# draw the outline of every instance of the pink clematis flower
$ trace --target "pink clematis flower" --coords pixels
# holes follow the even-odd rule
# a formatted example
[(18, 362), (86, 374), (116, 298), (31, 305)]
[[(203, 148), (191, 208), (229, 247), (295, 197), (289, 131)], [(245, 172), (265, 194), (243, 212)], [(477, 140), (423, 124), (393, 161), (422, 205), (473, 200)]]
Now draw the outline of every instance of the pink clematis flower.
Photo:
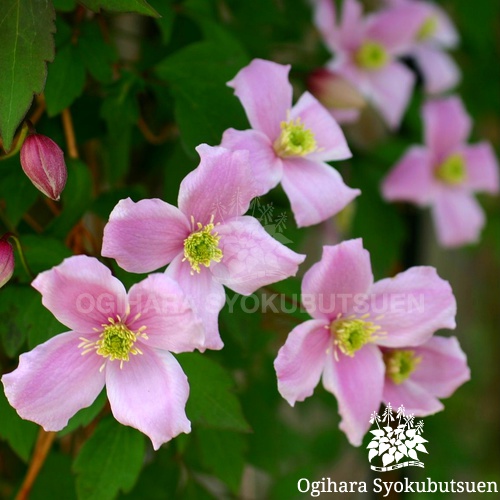
[(473, 196), (474, 192), (498, 193), (499, 187), (498, 164), (494, 153), (489, 143), (483, 142), (473, 145), (465, 144), (471, 130), (471, 120), (457, 96), (428, 101), (423, 108), (423, 116), (426, 146), (412, 146), (382, 183), (382, 194), (387, 201), (407, 201), (422, 206), (431, 206), (439, 243), (445, 247), (454, 247), (477, 241), (485, 221), (484, 214), (479, 204)]
[(423, 76), (425, 89), (429, 94), (437, 94), (445, 92), (455, 86), (460, 79), (460, 71), (456, 63), (445, 51), (457, 46), (459, 39), (458, 34), (451, 20), (445, 11), (435, 3), (417, 0), (385, 0), (390, 6), (416, 5), (423, 10), (425, 18), (416, 35), (414, 46), (407, 53), (414, 58)]
[(363, 248), (361, 238), (343, 242), (334, 246), (324, 246), (322, 259), (307, 271), (302, 282), (302, 303), (312, 318), (293, 329), (275, 361), (279, 392), (292, 405), (310, 396), (321, 379), (326, 390), (335, 394), (342, 419), (340, 426), (352, 444), (358, 446), (368, 428), (371, 411), (380, 405), (383, 395), (385, 368), (382, 352), (379, 347), (396, 348), (421, 345), (429, 339), (438, 328), (455, 328), (456, 303), (449, 284), (438, 276), (433, 267), (414, 267), (394, 277), (373, 283), (369, 253)]
[(190, 299), (205, 328), (204, 349), (221, 349), (223, 344), (218, 331), (218, 314), (225, 302), (224, 285), (243, 295), (249, 295), (262, 286), (279, 281), (296, 274), (299, 264), (306, 258), (289, 249), (271, 237), (254, 217), (242, 215), (248, 210), (251, 199), (256, 195), (247, 151), (231, 152), (224, 148), (202, 145), (197, 148), (201, 158), (200, 166), (184, 178), (180, 187), (177, 208), (158, 199), (142, 200), (136, 203), (129, 199), (121, 200), (112, 212), (104, 231), (102, 255), (116, 259), (117, 263), (127, 271), (139, 273), (150, 272), (170, 263), (165, 273), (177, 281)]
[(58, 266), (39, 275), (32, 284), (42, 295), (42, 302), (70, 331), (56, 336), (27, 353), (21, 355), (18, 368), (2, 377), (7, 399), (22, 418), (34, 421), (49, 431), (60, 431), (77, 411), (92, 404), (105, 385), (112, 412), (118, 422), (138, 429), (150, 438), (155, 449), (179, 434), (190, 432), (190, 423), (185, 414), (185, 406), (190, 391), (187, 379), (180, 365), (170, 352), (176, 353), (194, 350), (203, 340), (203, 329), (190, 308), (180, 287), (170, 278), (162, 274), (152, 275), (132, 287), (127, 294), (122, 284), (112, 276), (110, 270), (96, 259), (82, 255), (69, 258)]
[(341, 130), (328, 111), (307, 91), (292, 108), (292, 87), (288, 80), (290, 67), (255, 58), (249, 65), (242, 69), (228, 85), (234, 89), (245, 110), (252, 129), (243, 131), (228, 128), (223, 135), (222, 146), (232, 150), (248, 150), (255, 178), (256, 195), (265, 194), (280, 182), (289, 199), (298, 226), (309, 226), (320, 222), (336, 214), (360, 194), (359, 190), (347, 187), (338, 172), (323, 162), (350, 158), (351, 154)]
[(415, 80), (414, 74), (396, 58), (408, 53), (425, 18), (425, 13), (416, 5), (411, 4), (387, 8), (363, 18), (362, 5), (356, 0), (344, 0), (341, 22), (337, 23), (333, 0), (315, 0), (314, 21), (327, 46), (335, 56), (326, 68), (331, 72), (350, 83), (378, 110), (390, 128), (395, 128), (399, 125), (410, 98)]
[(446, 338), (435, 336), (422, 345), (410, 348), (396, 349), (384, 349), (383, 354), (386, 370), (385, 382), (383, 392), (383, 400), (386, 404), (390, 402), (394, 407), (404, 406), (408, 412), (421, 417), (438, 412), (444, 408), (438, 398), (446, 398), (452, 395), (458, 387), (470, 379), (470, 371), (467, 365), (467, 359), (455, 337)]

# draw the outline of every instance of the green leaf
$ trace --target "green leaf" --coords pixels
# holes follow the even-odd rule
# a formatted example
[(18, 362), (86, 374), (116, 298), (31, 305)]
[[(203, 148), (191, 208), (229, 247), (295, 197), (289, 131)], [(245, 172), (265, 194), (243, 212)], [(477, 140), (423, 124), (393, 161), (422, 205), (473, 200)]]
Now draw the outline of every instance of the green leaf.
[(94, 433), (83, 445), (74, 463), (74, 470), (77, 475), (76, 485), (78, 498), (88, 500), (102, 500), (113, 499), (121, 491), (127, 492), (133, 487), (138, 477), (143, 464), (145, 449), (144, 436), (134, 429), (123, 426), (110, 417), (100, 422)]
[(86, 211), (93, 198), (92, 189), (92, 179), (89, 168), (85, 163), (80, 160), (71, 159), (67, 161), (68, 177), (66, 186), (61, 196), (63, 208), (61, 213), (51, 224), (47, 229), (47, 233), (55, 236), (64, 237), (74, 226), (81, 218)]
[(76, 500), (75, 481), (73, 474), (71, 472), (71, 457), (65, 454), (59, 452), (51, 451), (43, 465), (43, 467), (38, 476), (29, 495), (29, 500), (46, 500), (50, 498), (50, 500)]
[(21, 419), (18, 415), (13, 407), (11, 407), (6, 398), (3, 390), (0, 390), (0, 413), (1, 417), (0, 434), (0, 438), (5, 439), (20, 458), (27, 462), (30, 456), (37, 434), (38, 426), (32, 422)]
[(235, 39), (228, 35), (219, 33), (218, 39), (192, 44), (161, 61), (156, 68), (156, 73), (169, 84), (175, 101), (175, 113), (184, 145), (190, 154), (199, 143), (219, 144), (223, 133), (228, 127), (245, 128), (246, 122), (242, 107), (226, 84), (248, 62), (248, 58)]
[(165, 45), (169, 42), (171, 37), (173, 25), (175, 18), (175, 11), (173, 7), (172, 0), (150, 0), (150, 4), (154, 7), (161, 17), (158, 17), (155, 21), (159, 28), (162, 36), (162, 40)]
[(54, 21), (55, 13), (51, 1), (29, 0), (4, 0), (1, 7), (0, 21), (0, 133), (3, 139), (3, 146), (6, 151), (10, 150), (15, 131), (31, 105), (33, 94), (37, 94), (43, 91), (47, 74), (46, 62), (53, 60), (54, 52), (53, 34), (55, 30)]
[(100, 412), (104, 406), (107, 400), (106, 392), (103, 390), (92, 404), (88, 407), (82, 409), (75, 414), (69, 421), (67, 426), (61, 431), (59, 433), (60, 437), (68, 434), (80, 427), (88, 425)]
[(47, 82), (45, 92), (48, 116), (55, 116), (63, 110), (71, 105), (78, 96), (82, 93), (85, 83), (85, 68), (79, 50), (75, 45), (69, 43), (57, 51), (55, 60), (49, 67)]
[(144, 0), (77, 0), (83, 5), (92, 11), (97, 12), (101, 9), (118, 12), (134, 12), (154, 17), (159, 17), (159, 13)]
[(231, 391), (233, 384), (232, 378), (220, 365), (203, 355), (195, 353), (177, 355), (178, 359), (188, 378), (190, 386), (190, 395), (186, 409), (188, 417), (197, 424), (217, 429), (223, 429), (241, 432), (248, 432), (250, 428), (243, 415), (239, 400)]
[(226, 484), (236, 496), (239, 492), (244, 466), (245, 436), (241, 434), (232, 432), (208, 429), (202, 429), (197, 434), (198, 441), (200, 449), (200, 457), (203, 464), (209, 471), (213, 473)]
[(110, 44), (106, 44), (96, 23), (84, 23), (81, 28), (81, 33), (78, 39), (78, 46), (80, 50), (81, 57), (85, 66), (91, 75), (98, 81), (102, 83), (111, 83), (113, 79), (112, 64), (116, 61), (117, 57), (115, 49)]

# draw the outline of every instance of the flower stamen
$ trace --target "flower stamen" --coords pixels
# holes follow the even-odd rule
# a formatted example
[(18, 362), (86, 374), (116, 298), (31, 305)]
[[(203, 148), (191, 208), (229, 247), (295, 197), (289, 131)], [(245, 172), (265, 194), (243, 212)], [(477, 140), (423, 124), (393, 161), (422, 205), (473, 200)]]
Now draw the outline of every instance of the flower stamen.
[(420, 356), (416, 356), (414, 350), (392, 350), (384, 353), (384, 362), (386, 366), (386, 375), (396, 384), (400, 384), (406, 380), (415, 370), (421, 361), (422, 357)]
[(299, 117), (294, 120), (290, 120), (281, 122), (281, 133), (274, 143), (274, 149), (277, 155), (281, 157), (298, 156), (304, 156), (317, 150), (317, 145), (314, 134), (310, 129), (305, 128), (305, 126)]
[[(215, 227), (213, 222), (214, 218), (213, 214), (208, 225), (203, 226), (199, 221), (197, 225), (198, 230), (190, 234), (184, 241), (184, 257), (182, 261), (188, 260), (191, 267), (191, 275), (200, 272), (200, 264), (208, 268), (212, 261), (219, 263), (224, 255), (219, 247), (218, 248), (220, 237), (217, 232), (212, 233)], [(193, 223), (194, 227), (194, 220), (192, 217)]]
[(464, 159), (462, 155), (458, 153), (451, 155), (440, 165), (439, 165), (435, 171), (435, 176), (444, 183), (451, 185), (457, 185), (463, 183), (466, 178), (466, 167)]
[(368, 70), (381, 70), (389, 61), (389, 56), (384, 46), (376, 41), (367, 40), (359, 47), (354, 56), (355, 61), (359, 67)]

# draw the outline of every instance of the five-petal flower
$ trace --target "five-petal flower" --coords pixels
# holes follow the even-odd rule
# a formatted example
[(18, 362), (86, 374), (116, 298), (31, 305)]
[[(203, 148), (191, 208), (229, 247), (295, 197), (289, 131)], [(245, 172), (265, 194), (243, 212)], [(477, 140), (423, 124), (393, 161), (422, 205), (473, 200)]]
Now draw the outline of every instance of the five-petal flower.
[(453, 247), (477, 241), (485, 221), (483, 211), (473, 195), (474, 192), (498, 193), (499, 187), (498, 163), (492, 148), (487, 142), (471, 145), (465, 144), (471, 130), (471, 120), (458, 97), (453, 96), (429, 101), (423, 106), (423, 115), (425, 134), (425, 146), (412, 146), (384, 180), (382, 184), (382, 194), (387, 201), (407, 201), (422, 206), (431, 206), (439, 242), (442, 246)]
[(307, 271), (302, 282), (302, 303), (312, 318), (293, 329), (275, 361), (279, 392), (292, 405), (310, 396), (321, 379), (325, 388), (336, 396), (342, 421), (340, 426), (352, 444), (359, 445), (368, 428), (370, 415), (374, 408), (378, 408), (383, 396), (385, 367), (380, 346), (394, 348), (420, 345), (428, 340), (438, 328), (455, 328), (456, 303), (449, 284), (440, 278), (433, 267), (415, 267), (390, 278), (373, 283), (369, 253), (363, 248), (361, 239), (323, 247), (323, 258)]
[(288, 79), (290, 67), (255, 58), (249, 65), (242, 69), (228, 85), (233, 87), (245, 110), (252, 129), (243, 131), (228, 128), (223, 135), (222, 146), (232, 150), (248, 150), (255, 179), (256, 195), (263, 195), (280, 183), (288, 196), (298, 226), (309, 226), (323, 221), (339, 212), (361, 192), (346, 186), (338, 172), (324, 162), (349, 158), (351, 154), (341, 129), (328, 111), (307, 91), (292, 108), (292, 87)]
[(105, 385), (112, 412), (118, 422), (138, 429), (150, 437), (155, 449), (179, 434), (190, 432), (190, 423), (185, 414), (185, 407), (189, 392), (188, 381), (180, 365), (171, 353), (192, 351), (203, 343), (203, 330), (178, 284), (163, 274), (154, 274), (132, 287), (127, 294), (121, 282), (111, 275), (110, 270), (94, 258), (75, 255), (53, 269), (42, 273), (33, 281), (33, 285), (42, 295), (42, 302), (60, 322), (69, 327), (70, 331), (56, 336), (28, 352), (21, 355), (18, 368), (2, 378), (8, 400), (22, 418), (34, 421), (49, 431), (60, 431), (77, 411), (92, 404)]
[(170, 263), (165, 273), (175, 279), (190, 298), (196, 312), (203, 321), (206, 336), (203, 349), (221, 349), (223, 344), (218, 331), (218, 314), (225, 302), (224, 285), (240, 294), (249, 295), (262, 286), (279, 281), (296, 274), (298, 267), (305, 257), (294, 252), (272, 238), (254, 217), (244, 216), (255, 193), (252, 172), (248, 163), (248, 153), (244, 151), (232, 152), (224, 148), (202, 145), (196, 148), (201, 158), (200, 165), (181, 182), (177, 208), (159, 199), (142, 200), (136, 203), (129, 199), (121, 200), (111, 214), (104, 231), (102, 255), (116, 259), (119, 265), (127, 271), (140, 273), (152, 271)]

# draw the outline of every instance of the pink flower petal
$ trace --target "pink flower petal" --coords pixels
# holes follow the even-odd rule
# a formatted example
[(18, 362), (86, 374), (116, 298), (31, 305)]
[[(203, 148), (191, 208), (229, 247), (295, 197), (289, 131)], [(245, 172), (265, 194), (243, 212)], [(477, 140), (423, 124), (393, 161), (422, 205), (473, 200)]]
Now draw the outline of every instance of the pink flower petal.
[(389, 127), (394, 128), (398, 127), (409, 102), (412, 93), (415, 80), (414, 74), (402, 64), (397, 62), (392, 62), (382, 69), (378, 71), (373, 71), (368, 75), (371, 85), (371, 99), (374, 105), (379, 111), (387, 123)]
[(59, 321), (70, 328), (81, 333), (93, 333), (93, 328), (98, 328), (104, 323), (108, 323), (108, 318), (118, 315), (124, 315), (127, 307), (126, 291), (121, 282), (112, 275), (110, 270), (95, 258), (82, 255), (66, 258), (63, 263), (48, 271), (43, 272), (32, 282), (32, 286), (42, 294), (42, 302), (45, 307), (50, 310)]
[(221, 147), (213, 147), (203, 144), (196, 148), (201, 160), (199, 166), (184, 178), (180, 186), (178, 204), (181, 211), (189, 218), (193, 217), (195, 223), (208, 224), (213, 219), (215, 223), (220, 222), (245, 213), (248, 209), (251, 201), (256, 195), (257, 191), (249, 162), (249, 151), (231, 151)]
[(486, 142), (481, 143), (464, 147), (461, 152), (464, 156), (467, 172), (466, 186), (475, 191), (480, 191), (495, 194), (499, 192), (499, 165), (494, 151), (490, 144)]
[(199, 350), (210, 349), (218, 350), (223, 348), (223, 343), (220, 337), (218, 327), (218, 315), (225, 303), (225, 293), (223, 287), (213, 276), (211, 270), (201, 266), (199, 274), (195, 272), (191, 274), (192, 270), (188, 262), (182, 261), (183, 257), (179, 255), (168, 267), (165, 274), (177, 281), (188, 298), (197, 317), (201, 320), (204, 327), (205, 341), (203, 348)]
[(276, 156), (272, 143), (266, 135), (261, 132), (254, 130), (239, 131), (234, 129), (229, 129), (224, 132), (222, 140), (221, 146), (232, 151), (241, 150), (247, 150), (249, 153), (249, 161), (254, 179), (254, 183), (256, 190), (256, 196), (264, 195), (277, 185), (281, 179), (283, 169), (281, 159)]
[(462, 350), (456, 337), (445, 338), (445, 337), (434, 336), (429, 341), (415, 349), (415, 354), (421, 357), (421, 361), (415, 370), (411, 375), (411, 380), (418, 384), (432, 394), (440, 398), (446, 398), (450, 396), (455, 392), (457, 388), (470, 379), (470, 370), (467, 364), (467, 358), (465, 354)]
[(432, 3), (432, 14), (437, 18), (437, 27), (436, 31), (432, 37), (432, 42), (439, 44), (441, 47), (450, 49), (456, 47), (459, 41), (459, 36), (457, 31), (446, 11), (434, 3)]
[(485, 215), (480, 205), (471, 194), (460, 189), (443, 189), (439, 197), (436, 198), (435, 203), (432, 208), (432, 213), (439, 242), (444, 247), (455, 247), (470, 243), (474, 243), (479, 240), (481, 231), (485, 223)]
[(452, 58), (444, 51), (429, 44), (419, 44), (412, 50), (411, 55), (415, 58), (416, 62), (424, 77), (424, 83), (426, 92), (430, 94), (440, 94), (456, 86), (460, 79), (461, 74), (458, 66)]
[(339, 426), (353, 446), (360, 446), (363, 438), (370, 426), (369, 418), (373, 411), (377, 411), (382, 400), (385, 367), (380, 350), (374, 344), (367, 344), (351, 357), (339, 353), (337, 362), (333, 355), (328, 358), (323, 375), (323, 384), (325, 389), (333, 393), (337, 399), (339, 410), (342, 420)]
[(67, 332), (56, 336), (27, 353), (21, 354), (18, 368), (2, 377), (6, 396), (10, 403), (22, 418), (36, 422), (47, 431), (59, 431), (65, 427), (69, 419), (81, 409), (90, 406), (104, 387), (104, 374), (98, 370), (105, 360), (92, 352), (82, 356), (82, 349), (77, 348), (81, 341), (77, 332)]
[(302, 302), (307, 311), (313, 318), (333, 320), (340, 314), (351, 314), (356, 294), (365, 294), (372, 284), (373, 280), (369, 253), (363, 247), (361, 238), (346, 241), (334, 246), (324, 246), (321, 260), (315, 264), (305, 273), (302, 283)]
[(317, 224), (331, 217), (339, 212), (361, 193), (358, 189), (352, 189), (345, 185), (339, 173), (327, 164), (297, 157), (283, 160), (283, 171), (282, 186), (290, 201), (293, 213), (298, 226), (302, 227)]
[(396, 384), (386, 376), (383, 394), (383, 400), (385, 404), (391, 403), (392, 406), (396, 408), (402, 405), (404, 406), (406, 414), (412, 414), (421, 417), (433, 414), (444, 409), (443, 404), (431, 393), (410, 378), (400, 384)]
[(316, 27), (320, 33), (326, 45), (332, 52), (336, 52), (339, 47), (339, 35), (337, 28), (335, 6), (332, 0), (313, 0), (314, 10), (314, 15), (313, 20)]
[(298, 101), (291, 111), (290, 116), (293, 119), (300, 118), (306, 129), (310, 129), (314, 134), (318, 150), (308, 155), (307, 158), (312, 160), (327, 161), (340, 160), (352, 157), (352, 153), (350, 151), (343, 133), (340, 127), (325, 107), (318, 102), (309, 92), (305, 92)]
[(471, 127), (471, 120), (465, 109), (461, 100), (456, 96), (442, 98), (428, 101), (424, 105), (422, 110), (424, 123), (425, 137), (425, 143), (433, 153), (437, 162), (443, 161), (450, 154), (455, 152), (467, 139), (470, 133)]
[(299, 266), (305, 259), (305, 255), (297, 254), (270, 236), (255, 218), (247, 215), (218, 226), (217, 231), (221, 237), (219, 246), (223, 254), (221, 262), (213, 266), (213, 275), (219, 282), (240, 294), (249, 295), (262, 286), (281, 281), (296, 274)]
[(417, 147), (415, 146), (410, 148), (399, 162), (390, 172), (384, 180), (381, 187), (383, 196), (387, 201), (408, 201), (423, 206), (427, 205), (433, 198), (435, 194), (434, 189), (435, 182), (432, 158), (428, 150), (423, 147)]
[(132, 308), (126, 325), (134, 332), (142, 326), (146, 326), (145, 334), (149, 336), (147, 340), (140, 339), (148, 346), (176, 353), (190, 351), (203, 346), (204, 342), (204, 334), (203, 325), (196, 317), (187, 298), (178, 283), (164, 274), (152, 274), (139, 283), (132, 286), (129, 292), (129, 302)]
[(363, 17), (363, 8), (360, 2), (356, 0), (346, 0), (343, 2), (342, 13), (342, 17), (340, 25), (338, 28), (339, 36), (339, 44), (343, 49), (352, 50), (356, 48), (361, 42), (365, 34), (365, 23)]
[(390, 8), (383, 9), (368, 17), (367, 21), (366, 38), (380, 43), (392, 54), (399, 55), (403, 54), (413, 47), (416, 36), (427, 16), (427, 9), (416, 2), (413, 2)]
[(183, 240), (190, 234), (190, 223), (182, 212), (177, 208), (159, 199), (145, 199), (136, 203), (128, 198), (119, 202), (110, 214), (109, 221), (104, 229), (102, 255), (116, 260), (119, 266), (129, 272), (142, 273), (150, 272), (164, 266), (183, 250)]
[(419, 345), (426, 341), (440, 328), (455, 329), (456, 302), (449, 283), (438, 276), (436, 270), (432, 267), (421, 266), (411, 268), (393, 277), (378, 281), (370, 288), (370, 320), (381, 326), (381, 331), (387, 334), (377, 340), (377, 344), (388, 347), (403, 347)]
[(278, 381), (278, 389), (283, 398), (293, 407), (297, 401), (302, 401), (313, 394), (315, 388), (319, 383), (328, 355), (328, 349), (331, 343), (331, 338), (327, 323), (323, 320), (309, 320), (294, 328), (290, 333), (285, 343), (281, 348), (274, 363)]
[(186, 375), (173, 355), (165, 351), (156, 351), (144, 349), (142, 355), (134, 356), (120, 368), (120, 363), (116, 362), (107, 363), (106, 372), (106, 383), (108, 396), (114, 417), (121, 423), (135, 428), (147, 435), (151, 439), (155, 451), (164, 443), (181, 433), (189, 433), (191, 429), (190, 423), (185, 414), (185, 407), (189, 394), (189, 387)]
[(292, 104), (292, 87), (288, 80), (290, 65), (282, 65), (269, 61), (255, 58), (248, 66), (244, 67), (228, 85), (235, 90), (235, 95), (240, 99), (252, 128), (262, 132), (273, 142), (280, 135), (280, 122), (286, 119), (286, 114)]

